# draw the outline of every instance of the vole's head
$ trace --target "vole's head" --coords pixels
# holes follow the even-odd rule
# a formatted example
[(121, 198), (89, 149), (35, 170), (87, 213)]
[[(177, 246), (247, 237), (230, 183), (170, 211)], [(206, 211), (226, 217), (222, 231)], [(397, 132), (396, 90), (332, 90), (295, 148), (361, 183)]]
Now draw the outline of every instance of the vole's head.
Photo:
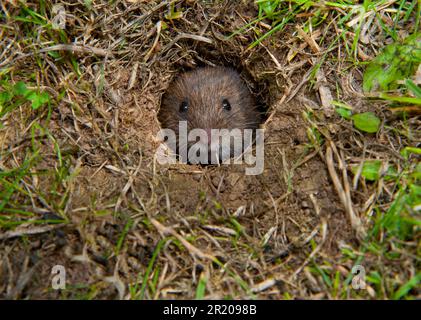
[[(256, 109), (253, 97), (237, 72), (231, 69), (222, 67), (207, 67), (198, 69), (183, 74), (171, 83), (163, 98), (160, 111), (158, 117), (163, 129), (172, 129), (178, 136), (179, 132), (179, 123), (186, 120), (187, 126), (187, 133), (194, 129), (203, 129), (207, 136), (206, 145), (210, 146), (214, 139), (214, 135), (210, 133), (212, 129), (226, 129), (230, 130), (235, 129), (256, 129), (260, 123), (259, 114)], [(230, 155), (229, 146), (228, 148), (224, 147), (218, 153), (217, 150), (211, 151), (220, 154)], [(190, 141), (186, 147), (190, 146), (194, 143)]]
[(183, 74), (174, 81), (169, 87), (163, 98), (159, 118), (163, 128), (177, 129), (179, 121), (187, 121), (187, 127), (189, 131), (196, 128), (205, 129), (235, 129), (256, 128), (259, 123), (258, 114), (255, 108), (253, 99), (248, 89), (236, 71), (228, 68), (218, 67), (212, 68), (208, 67), (206, 68), (201, 68)]

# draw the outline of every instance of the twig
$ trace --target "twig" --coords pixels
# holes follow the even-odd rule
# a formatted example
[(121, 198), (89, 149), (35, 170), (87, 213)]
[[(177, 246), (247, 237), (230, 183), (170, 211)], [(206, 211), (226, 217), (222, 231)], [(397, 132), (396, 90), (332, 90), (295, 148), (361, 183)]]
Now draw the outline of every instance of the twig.
[(62, 224), (49, 225), (43, 226), (37, 226), (29, 229), (19, 230), (14, 230), (6, 231), (5, 233), (1, 234), (0, 235), (0, 240), (8, 239), (16, 237), (19, 237), (23, 235), (31, 235), (43, 233), (56, 229), (58, 229), (66, 225), (66, 224), (62, 223)]
[[(351, 225), (356, 232), (357, 237), (361, 239), (365, 237), (366, 233), (362, 224), (360, 220), (356, 215), (353, 208), (351, 200), (350, 193), (349, 183), (346, 181), (344, 181), (345, 185), (345, 188), (343, 187), (335, 170), (333, 160), (332, 148), (334, 147), (333, 142), (330, 141), (330, 145), (327, 146), (326, 153), (326, 161), (329, 173), (339, 197), (347, 213), (351, 223)], [(346, 170), (345, 166), (342, 164), (342, 170)], [(343, 178), (346, 178), (345, 173), (343, 173)]]
[(180, 235), (173, 229), (169, 227), (167, 227), (163, 225), (153, 218), (149, 218), (151, 222), (162, 235), (169, 234), (173, 236), (179, 240), (183, 245), (190, 253), (192, 256), (196, 256), (203, 259), (208, 259), (212, 261), (216, 261), (217, 259), (213, 256), (209, 254), (204, 253), (197, 248), (191, 244)]

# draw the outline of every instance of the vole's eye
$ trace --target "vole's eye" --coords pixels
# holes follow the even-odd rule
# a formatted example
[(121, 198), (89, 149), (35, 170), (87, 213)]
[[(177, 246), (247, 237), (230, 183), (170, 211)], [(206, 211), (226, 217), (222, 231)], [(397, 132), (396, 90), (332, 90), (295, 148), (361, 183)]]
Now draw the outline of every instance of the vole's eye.
[(226, 99), (225, 98), (222, 102), (222, 106), (224, 110), (230, 111), (231, 110), (231, 106), (228, 100)]
[(186, 112), (188, 109), (188, 103), (187, 101), (183, 101), (180, 105), (179, 111), (182, 112)]

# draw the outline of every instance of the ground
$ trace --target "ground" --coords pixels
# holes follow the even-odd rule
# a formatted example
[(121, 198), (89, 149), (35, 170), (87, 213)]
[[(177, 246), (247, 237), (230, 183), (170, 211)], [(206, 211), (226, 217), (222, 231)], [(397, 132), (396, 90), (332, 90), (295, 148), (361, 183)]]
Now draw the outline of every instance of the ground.
[[(401, 199), (412, 199), (419, 155), (402, 156), (404, 147), (418, 148), (421, 139), (419, 115), (392, 112), (389, 102), (363, 94), (363, 72), (367, 63), (394, 39), (383, 29), (392, 28), (399, 40), (418, 29), (419, 11), (416, 1), (377, 1), (367, 5), (298, 4), (298, 0), (279, 4), (280, 16), (263, 18), (255, 1), (177, 1), (171, 2), (133, 0), (117, 2), (85, 1), (63, 3), (65, 26), (55, 27), (54, 3), (47, 1), (3, 4), (0, 71), (3, 93), (22, 81), (30, 92), (47, 93), (49, 99), (37, 107), (26, 91), (4, 103), (0, 114), (0, 194), (0, 297), (15, 299), (227, 299), (366, 299), (419, 298), (420, 263), (419, 198), (403, 203)], [(244, 174), (245, 165), (198, 166), (182, 164), (162, 165), (155, 160), (160, 125), (157, 118), (161, 97), (171, 80), (181, 72), (205, 65), (223, 65), (237, 68), (267, 115), (261, 127), (265, 130), (264, 173), (253, 176)], [(352, 107), (352, 113), (373, 112), (382, 122), (376, 133), (362, 132), (335, 111), (332, 99)], [(380, 178), (368, 180), (362, 171), (365, 160), (380, 160), (383, 172)], [(66, 289), (56, 290), (52, 287), (54, 265), (63, 265), (66, 272)], [(362, 266), (366, 275), (363, 288), (355, 287), (355, 266)], [(283, 27), (261, 41), (254, 42), (281, 23)], [(386, 169), (394, 167), (397, 179), (387, 179)]]

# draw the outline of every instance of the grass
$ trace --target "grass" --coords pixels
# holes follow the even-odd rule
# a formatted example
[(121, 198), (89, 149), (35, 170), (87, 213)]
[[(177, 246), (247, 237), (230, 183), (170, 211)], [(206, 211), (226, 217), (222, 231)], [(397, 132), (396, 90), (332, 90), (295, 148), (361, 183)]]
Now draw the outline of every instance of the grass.
[[(385, 190), (378, 193), (388, 192), (390, 200), (386, 201), (378, 199), (367, 211), (368, 215), (368, 223), (370, 231), (359, 247), (354, 249), (344, 248), (343, 257), (344, 261), (353, 261), (353, 265), (371, 265), (370, 261), (374, 256), (377, 261), (375, 268), (385, 268), (389, 262), (401, 261), (412, 255), (417, 266), (419, 262), (419, 252), (418, 244), (420, 225), (420, 216), (417, 208), (421, 204), (420, 173), (420, 166), (416, 156), (406, 157), (395, 168), (385, 160), (366, 161), (353, 169), (354, 175), (360, 174), (361, 178), (378, 189), (381, 182)], [(395, 275), (386, 272), (382, 274), (377, 271), (371, 271), (366, 280), (368, 285), (372, 285), (368, 291), (370, 296), (384, 299), (390, 297), (396, 299), (405, 297), (410, 298), (410, 291), (419, 285), (419, 275), (417, 274), (408, 279), (407, 283), (396, 285)], [(326, 274), (326, 270), (316, 263), (312, 272), (320, 275), (327, 288), (332, 288), (333, 278), (338, 276), (331, 267), (326, 269), (333, 274)], [(324, 132), (312, 120), (313, 132)], [(342, 276), (344, 282), (350, 284), (352, 277)], [(347, 298), (346, 284), (340, 297)], [(401, 151), (402, 155), (407, 147), (402, 146)], [(332, 293), (331, 298), (337, 296), (337, 289), (334, 294)], [(312, 139), (314, 143), (321, 140)]]
[[(148, 284), (153, 293), (155, 293), (154, 292), (156, 288), (156, 283), (157, 277), (159, 274), (159, 269), (155, 269), (156, 267), (155, 265), (154, 267), (155, 261), (158, 255), (166, 241), (162, 240), (161, 240), (154, 251), (145, 274), (143, 277), (141, 288), (138, 291), (138, 284), (137, 282), (131, 291), (131, 295), (133, 299), (144, 299), (145, 293), (147, 289)], [(155, 276), (154, 276), (151, 282), (150, 282), (149, 278), (151, 274), (157, 275)]]
[[(201, 190), (197, 207), (192, 209), (187, 205), (196, 192), (189, 187), (185, 201), (172, 201), (156, 176), (176, 176), (174, 172), (162, 171), (149, 159), (148, 148), (137, 150), (123, 121), (117, 122), (128, 106), (116, 95), (124, 91), (129, 96), (141, 92), (130, 104), (135, 105), (144, 97), (156, 103), (156, 90), (151, 86), (167, 78), (175, 59), (212, 59), (195, 51), (194, 44), (180, 42), (166, 56), (148, 45), (155, 36), (157, 18), (165, 20), (165, 27), (158, 36), (159, 41), (168, 45), (179, 31), (195, 33), (195, 29), (182, 23), (191, 18), (190, 24), (198, 23), (185, 8), (177, 9), (173, 3), (166, 15), (155, 2), (147, 5), (153, 20), (133, 23), (129, 32), (121, 33), (121, 23), (115, 18), (128, 13), (117, 5), (101, 8), (83, 4), (88, 13), (73, 11), (77, 18), (64, 29), (55, 29), (51, 21), (53, 4), (47, 1), (20, 3), (6, 12), (1, 47), (9, 49), (0, 62), (0, 237), (16, 230), (19, 236), (0, 241), (0, 252), (4, 250), (6, 241), (33, 242), (28, 231), (65, 222), (81, 239), (82, 246), (89, 248), (89, 254), (101, 255), (103, 249), (93, 241), (107, 223), (118, 226), (115, 233), (107, 234), (113, 248), (106, 250), (107, 264), (120, 258), (121, 276), (131, 299), (152, 299), (166, 297), (165, 286), (179, 298), (207, 299), (213, 292), (216, 297), (234, 298), (282, 298), (286, 299), (318, 297), (336, 299), (356, 298), (389, 299), (419, 299), (421, 175), (419, 139), (419, 114), (421, 90), (414, 76), (420, 64), (419, 30), (421, 5), (418, 1), (329, 1), (323, 2), (300, 0), (293, 1), (259, 0), (254, 3), (255, 16), (244, 15), (242, 25), (215, 20), (213, 27), (223, 24), (224, 44), (244, 59), (256, 54), (260, 60), (257, 68), (276, 70), (276, 61), (287, 67), (301, 59), (309, 59), (302, 68), (311, 71), (302, 88), (316, 94), (322, 85), (317, 75), (322, 71), (337, 90), (333, 95), (334, 114), (326, 115), (325, 110), (308, 106), (302, 110), (309, 142), (305, 146), (304, 152), (288, 166), (286, 150), (280, 154), (284, 176), (268, 187), (269, 192), (286, 183), (285, 193), (275, 205), (289, 203), (293, 209), (300, 168), (312, 159), (310, 152), (326, 163), (325, 151), (330, 144), (336, 145), (334, 170), (341, 172), (342, 190), (349, 188), (350, 196), (367, 233), (363, 238), (339, 241), (340, 253), (329, 255), (319, 231), (300, 246), (287, 229), (282, 241), (290, 241), (287, 257), (278, 257), (267, 263), (265, 250), (279, 249), (279, 240), (263, 238), (273, 222), (264, 221), (264, 215), (273, 211), (272, 207), (261, 205), (260, 213), (234, 217), (231, 202)], [(162, 224), (169, 225), (192, 246), (228, 258), (201, 262), (204, 267), (193, 282), (191, 275), (197, 261), (192, 259), (188, 248), (178, 238), (163, 236), (151, 223), (149, 217), (156, 217)], [(127, 78), (142, 79), (133, 92), (125, 85), (113, 91), (111, 83), (123, 83), (125, 78), (114, 78), (120, 70), (129, 69), (133, 61), (160, 60), (165, 66), (142, 64), (138, 75), (132, 70)], [(71, 284), (61, 298), (91, 299), (102, 295), (104, 284)], [(70, 50), (41, 51), (55, 45), (76, 43), (82, 34), (88, 45), (107, 51), (106, 57), (97, 57), (85, 48), (80, 55)], [(363, 79), (351, 79), (361, 90), (357, 99), (344, 89), (341, 77), (356, 70)], [(367, 289), (352, 290), (352, 268), (357, 265), (364, 266)], [(273, 287), (260, 291), (255, 286), (272, 276), (285, 285), (285, 290)], [(201, 227), (217, 225), (236, 234), (213, 234)], [(147, 251), (137, 266), (130, 266), (127, 258), (137, 255), (131, 251)], [(99, 11), (103, 20), (90, 24), (90, 9)], [(126, 123), (141, 118), (134, 110), (129, 111)], [(297, 219), (298, 215), (276, 214), (276, 219)], [(89, 205), (73, 195), (86, 193)], [(302, 69), (295, 69), (290, 81), (303, 74)], [(289, 277), (300, 267), (299, 280)], [(32, 295), (41, 294), (42, 288), (33, 287)], [(307, 221), (301, 219), (297, 226), (304, 229)], [(101, 34), (106, 19), (110, 29)], [(144, 54), (159, 57), (144, 60)], [(336, 207), (347, 207), (337, 199)], [(262, 47), (277, 54), (269, 56)], [(287, 85), (279, 86), (275, 80), (277, 92)], [(119, 108), (109, 102), (117, 99)], [(82, 250), (76, 245), (74, 256)], [(143, 132), (143, 141), (151, 128)]]
[[(375, 206), (371, 208), (375, 213), (371, 223), (371, 231), (358, 250), (365, 255), (354, 258), (355, 264), (364, 264), (365, 260), (369, 260), (371, 255), (375, 255), (377, 259), (381, 261), (378, 266), (387, 265), (387, 261), (396, 261), (402, 259), (410, 252), (419, 235), (420, 217), (417, 208), (421, 202), (419, 171), (418, 156), (407, 157), (406, 150), (414, 148), (406, 145), (400, 145), (401, 154), (406, 154), (404, 161), (398, 166), (402, 168), (400, 173), (389, 177), (379, 174), (380, 168), (388, 166), (387, 162), (377, 161), (363, 163), (363, 169), (359, 172), (363, 178), (372, 181), (376, 184), (387, 179), (392, 186), (391, 196), (393, 200), (387, 205), (388, 209), (384, 210), (384, 205)], [(389, 91), (393, 88), (399, 92), (405, 88), (398, 84), (398, 81), (405, 80), (405, 84), (410, 83), (412, 93), (416, 95), (418, 91), (419, 86), (411, 86), (412, 82), (409, 77), (413, 76), (417, 67), (421, 61), (417, 56), (420, 51), (415, 43), (421, 38), (418, 32), (419, 15), (412, 35), (403, 41), (396, 37), (396, 30), (383, 30), (397, 42), (389, 46), (373, 60), (366, 70), (364, 77), (364, 86), (367, 92), (372, 90), (378, 81), (382, 89)], [(370, 295), (384, 298), (391, 297), (395, 299), (403, 298), (419, 285), (419, 274), (414, 275), (405, 283), (398, 287), (388, 275), (373, 270), (367, 278), (368, 285), (373, 285), (375, 289), (369, 288)], [(361, 131), (376, 133), (379, 129), (380, 121), (372, 112), (352, 115), (352, 108), (341, 102), (335, 102), (339, 114), (346, 119), (354, 119), (354, 125)], [(395, 97), (381, 92), (378, 97), (394, 102), (408, 104), (418, 104), (417, 98), (407, 97)], [(315, 270), (319, 272), (328, 287), (332, 287), (332, 281), (317, 265)], [(372, 2), (364, 1), (362, 15), (374, 6)], [(356, 58), (355, 40), (360, 32), (360, 24), (354, 39), (352, 52)], [(404, 13), (405, 2), (401, 0), (397, 14)], [(406, 18), (414, 9), (415, 5), (405, 8), (410, 12), (405, 15)], [(410, 140), (406, 142), (411, 144), (411, 136), (405, 135)], [(399, 55), (406, 49), (405, 57)], [(357, 116), (361, 119), (361, 123), (355, 121)], [(396, 17), (394, 27), (398, 26)], [(419, 256), (419, 252), (415, 251), (415, 256)], [(391, 66), (385, 70), (385, 65)], [(403, 60), (408, 61), (402, 65)], [(412, 243), (406, 247), (407, 242)], [(419, 150), (414, 150), (416, 155)], [(312, 143), (316, 142), (314, 137)], [(409, 89), (407, 84), (405, 89)]]
[[(304, 0), (292, 1), (266, 0), (256, 1), (259, 8), (259, 14), (258, 19), (254, 20), (234, 33), (233, 35), (243, 32), (245, 28), (257, 23), (265, 18), (272, 20), (272, 28), (267, 32), (261, 35), (255, 30), (258, 37), (249, 47), (251, 49), (275, 33), (283, 30), (286, 24), (300, 15), (309, 13), (310, 18), (302, 24), (304, 32), (310, 32), (315, 27), (326, 21), (326, 16), (331, 14), (330, 21), (337, 21), (337, 28), (343, 31), (338, 35), (341, 38), (349, 56), (358, 62), (358, 43), (360, 39), (362, 28), (365, 23), (368, 23), (368, 19), (374, 16), (381, 26), (383, 32), (392, 37), (395, 41), (399, 40), (397, 33), (398, 22), (406, 22), (412, 14), (417, 17), (415, 24), (411, 33), (415, 34), (418, 32), (420, 16), (419, 5), (417, 5), (417, 0), (409, 1), (397, 1), (377, 0), (375, 1), (365, 0), (361, 4), (350, 1), (326, 1), (323, 5), (313, 1)], [(392, 10), (389, 18), (395, 22), (392, 29), (388, 28), (383, 22), (382, 18), (376, 11), (384, 6), (388, 7), (392, 5), (398, 6), (397, 10)], [(351, 40), (347, 35), (347, 33), (354, 36)]]

